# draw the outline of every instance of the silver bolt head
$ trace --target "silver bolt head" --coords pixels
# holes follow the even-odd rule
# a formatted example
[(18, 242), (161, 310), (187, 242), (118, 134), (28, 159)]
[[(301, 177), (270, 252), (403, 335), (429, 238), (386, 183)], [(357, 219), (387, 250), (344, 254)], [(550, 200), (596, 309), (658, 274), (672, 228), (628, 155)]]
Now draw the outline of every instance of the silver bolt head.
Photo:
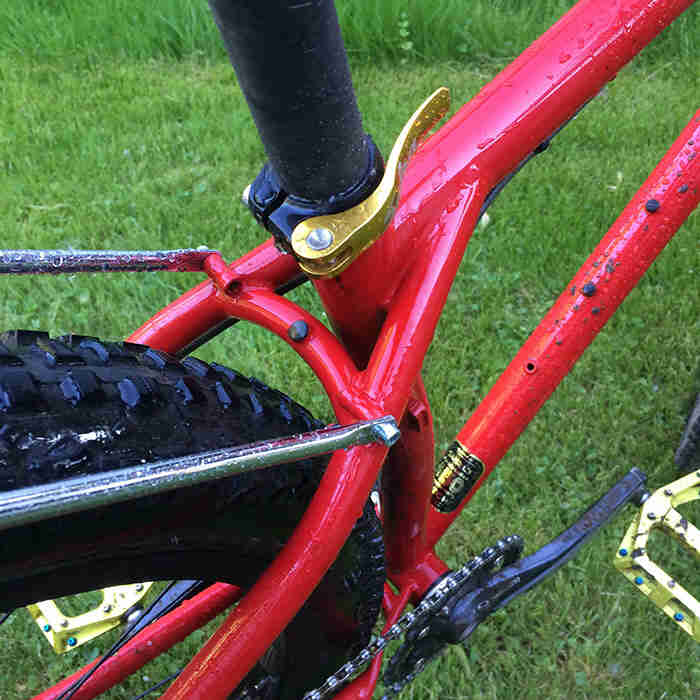
[(131, 611), (126, 618), (126, 622), (128, 623), (132, 623), (139, 619), (142, 614), (143, 611), (138, 608)]
[(327, 249), (333, 243), (334, 237), (332, 232), (328, 229), (320, 227), (312, 230), (307, 236), (305, 240), (307, 246), (313, 250), (319, 251)]
[(649, 491), (644, 491), (636, 500), (636, 505), (640, 506), (642, 505), (650, 498), (651, 494)]
[(135, 589), (137, 592), (141, 592), (142, 591), (144, 587), (142, 583), (138, 583), (140, 584), (136, 584)]
[(376, 438), (386, 446), (389, 447), (393, 446), (399, 439), (401, 434), (399, 429), (394, 421), (390, 422), (382, 422), (373, 426), (372, 430)]

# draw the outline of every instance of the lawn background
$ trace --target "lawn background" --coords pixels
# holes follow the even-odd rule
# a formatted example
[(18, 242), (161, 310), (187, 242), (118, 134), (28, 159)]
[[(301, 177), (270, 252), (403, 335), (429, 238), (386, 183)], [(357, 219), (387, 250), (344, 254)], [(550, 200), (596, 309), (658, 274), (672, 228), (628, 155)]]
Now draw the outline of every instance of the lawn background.
[[(203, 2), (166, 0), (155, 6), (130, 0), (9, 1), (0, 10), (0, 224), (5, 247), (162, 248), (211, 244), (231, 260), (264, 238), (239, 202), (239, 193), (258, 171), (265, 157)], [(438, 447), (443, 450), (621, 209), (698, 107), (700, 12), (695, 7), (627, 69), (555, 141), (551, 149), (520, 174), (489, 211), (490, 223), (477, 231), (469, 247), (426, 362), (425, 375), (438, 429)], [(696, 211), (442, 542), (439, 552), (453, 567), (509, 531), (524, 535), (528, 552), (549, 540), (632, 465), (642, 467), (655, 487), (673, 479), (672, 453), (680, 433), (698, 362), (699, 317), (700, 217)], [(614, 571), (610, 560), (632, 514), (630, 509), (558, 575), (478, 629), (469, 650), (453, 649), (404, 693), (404, 698), (700, 698), (700, 654), (697, 646)], [(450, 86), (456, 110), (571, 3), (475, 0), (465, 15), (463, 2), (391, 2), (338, 2), (364, 122), (385, 154), (411, 111), (439, 84)], [(2, 325), (121, 338), (202, 277), (196, 275), (150, 274), (0, 280)], [(329, 408), (313, 376), (281, 341), (242, 324), (197, 353), (264, 379), (330, 420)], [(20, 610), (0, 630), (0, 699), (23, 700), (105, 648), (106, 640), (57, 658)], [(182, 665), (203, 634), (172, 657), (152, 664), (108, 698), (130, 698)], [(699, 596), (697, 567), (676, 553), (667, 566)], [(292, 297), (322, 314), (307, 284)], [(685, 511), (698, 524), (698, 501)]]

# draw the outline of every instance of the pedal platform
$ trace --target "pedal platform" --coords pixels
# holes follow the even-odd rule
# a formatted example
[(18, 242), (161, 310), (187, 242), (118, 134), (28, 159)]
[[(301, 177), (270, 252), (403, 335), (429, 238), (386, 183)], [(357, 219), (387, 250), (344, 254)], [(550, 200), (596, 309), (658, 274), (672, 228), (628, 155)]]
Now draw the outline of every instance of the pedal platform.
[(678, 506), (700, 498), (700, 471), (695, 471), (657, 490), (645, 501), (621, 542), (614, 560), (615, 567), (634, 584), (636, 589), (645, 595), (675, 621), (675, 623), (697, 641), (700, 642), (700, 603), (676, 580), (650, 559), (647, 547), (649, 536), (655, 528), (679, 541), (692, 554), (700, 561), (700, 531), (676, 510)]
[(61, 611), (55, 601), (49, 600), (29, 605), (27, 609), (56, 653), (61, 654), (76, 648), (125, 622), (132, 612), (139, 611), (138, 605), (151, 587), (151, 582), (110, 587), (102, 590), (102, 602), (97, 606), (77, 616), (68, 616)]

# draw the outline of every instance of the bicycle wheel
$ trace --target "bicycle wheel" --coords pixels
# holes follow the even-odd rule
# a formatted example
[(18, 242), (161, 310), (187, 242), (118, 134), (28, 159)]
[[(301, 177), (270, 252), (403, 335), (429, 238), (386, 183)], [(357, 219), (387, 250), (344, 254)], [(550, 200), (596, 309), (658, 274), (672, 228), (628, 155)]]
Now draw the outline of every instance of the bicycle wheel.
[(674, 460), (677, 467), (682, 474), (689, 473), (695, 469), (700, 469), (700, 393), (698, 393), (690, 409), (685, 428), (678, 447), (675, 453)]
[[(191, 358), (179, 362), (165, 353), (130, 343), (106, 343), (90, 337), (66, 336), (52, 341), (45, 333), (14, 331), (0, 335), (0, 491), (52, 482), (82, 474), (97, 473), (135, 463), (302, 432), (319, 426), (307, 411), (286, 396), (232, 370)], [(249, 587), (282, 547), (310, 501), (327, 460), (316, 459), (231, 477), (226, 479), (4, 531), (0, 551), (0, 608), (11, 609), (37, 601), (129, 582), (168, 579), (206, 579)], [(335, 562), (309, 601), (285, 631), (286, 643), (276, 645), (269, 668), (261, 670), (272, 678), (266, 685), (265, 698), (300, 698), (303, 691), (317, 684), (366, 643), (380, 608), (384, 577), (383, 545), (380, 526), (372, 508), (368, 506)]]

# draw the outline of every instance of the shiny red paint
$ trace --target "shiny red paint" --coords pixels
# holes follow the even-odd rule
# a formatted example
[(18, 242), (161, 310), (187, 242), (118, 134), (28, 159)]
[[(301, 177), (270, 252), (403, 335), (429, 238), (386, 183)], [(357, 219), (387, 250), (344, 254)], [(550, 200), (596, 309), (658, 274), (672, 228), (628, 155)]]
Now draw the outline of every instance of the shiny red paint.
[[(137, 671), (150, 661), (180, 642), (195, 630), (203, 626), (235, 602), (240, 597), (240, 588), (217, 582), (146, 628), (136, 637), (119, 650), (114, 656), (110, 657), (72, 697), (72, 700), (86, 700), (93, 698), (119, 683), (129, 675)], [(35, 697), (34, 700), (57, 700), (66, 689), (81, 678), (91, 668), (100, 661), (97, 659), (43, 693)]]
[[(369, 666), (366, 671), (336, 695), (336, 700), (365, 700), (372, 698), (374, 690), (380, 674), (383, 657), (383, 653), (380, 653)], [(383, 603), (385, 622), (381, 633), (385, 634), (393, 624), (397, 622), (402, 612), (410, 600), (411, 592), (408, 588), (397, 595), (393, 593), (386, 584)]]
[[(266, 243), (226, 269), (213, 257), (207, 269), (214, 281), (204, 282), (161, 312), (129, 338), (174, 353), (231, 316), (259, 324), (282, 338), (311, 366), (327, 392), (339, 423), (393, 414), (401, 423), (405, 437), (387, 461), (384, 521), (387, 534), (387, 560), (399, 593), (385, 595), (386, 618), (394, 621), (410, 599), (414, 601), (447, 569), (431, 549), (452, 518), (429, 512), (428, 503), (433, 442), (432, 419), (420, 378), (421, 366), (464, 251), (488, 192), (604, 86), (633, 55), (690, 4), (692, 0), (583, 0), (421, 146), (407, 168), (397, 212), (385, 235), (338, 278), (314, 282), (340, 340), (302, 308), (273, 292), (299, 273), (295, 262)], [(634, 200), (624, 222), (614, 229), (574, 281), (578, 288), (590, 277), (598, 289), (593, 297), (562, 301), (507, 371), (508, 375), (459, 435), (492, 469), (520, 430), (523, 419), (501, 409), (513, 398), (532, 415), (638, 278), (697, 202), (697, 161), (692, 162), (687, 145), (673, 148), (660, 167), (680, 167), (696, 189), (684, 199), (664, 179), (676, 174), (667, 170)], [(224, 700), (299, 609), (340, 550), (373, 487), (388, 450), (379, 444), (336, 453), (305, 515), (285, 548), (165, 695), (170, 700)], [(343, 691), (342, 698), (370, 697), (379, 671), (377, 664)], [(648, 237), (640, 217), (639, 204), (650, 190), (662, 203), (663, 216), (652, 215)], [(305, 319), (311, 332), (299, 343), (286, 335), (292, 322)], [(604, 265), (614, 257), (616, 268), (606, 278)], [(499, 420), (505, 438), (494, 440)], [(529, 361), (535, 366), (527, 373), (522, 367)]]
[(234, 269), (227, 264), (217, 251), (207, 256), (203, 263), (203, 267), (209, 278), (213, 281), (217, 288), (225, 292), (231, 290), (232, 287), (238, 283), (238, 278)]
[[(392, 582), (399, 590), (409, 592), (411, 604), (416, 604), (435, 583), (437, 579), (449, 571), (449, 567), (436, 555), (434, 551), (426, 546), (412, 566), (392, 574), (391, 578)], [(430, 532), (426, 529), (426, 539)]]
[(360, 513), (378, 474), (386, 449), (379, 444), (335, 453), (331, 460), (316, 494), (288, 543), (215, 634), (192, 660), (185, 671), (173, 684), (163, 697), (182, 700), (193, 698), (226, 698), (257, 660), (277, 637), (313, 590), (342, 547)]
[[(379, 417), (379, 406), (354, 401), (352, 390), (353, 380), (357, 375), (357, 371), (347, 352), (335, 335), (330, 332), (324, 324), (298, 305), (266, 288), (260, 288), (243, 282), (233, 294), (219, 294), (217, 298), (219, 305), (231, 316), (255, 323), (274, 333), (292, 347), (313, 370), (321, 382), (339, 419), (341, 413), (352, 417), (348, 420), (356, 420)], [(289, 336), (289, 327), (297, 320), (305, 321), (309, 329), (306, 338), (300, 341), (294, 341)]]
[[(522, 432), (648, 268), (700, 201), (700, 128), (700, 110), (690, 122), (543, 319), (457, 436), (461, 443), (485, 463), (485, 473), (470, 495), (474, 493)], [(468, 501), (467, 497), (455, 512), (447, 515), (433, 511), (429, 521), (429, 545), (434, 546)]]
[(402, 439), (390, 452), (382, 468), (381, 480), (382, 492), (381, 505), (386, 553), (387, 574), (391, 579), (405, 571), (411, 571), (426, 551), (424, 524), (429, 506), (434, 474), (434, 448), (432, 416), (423, 384), (420, 377), (412, 390), (407, 409), (400, 424)]
[(594, 97), (647, 42), (692, 4), (694, 0), (668, 0), (664, 2), (588, 0), (579, 3), (456, 113), (411, 159), (402, 184), (400, 205), (386, 233), (338, 278), (315, 283), (336, 331), (354, 348), (361, 347), (365, 364), (387, 309), (416, 262), (426, 254), (423, 239), (426, 229), (451, 201), (444, 188), (458, 181), (471, 181), (477, 176), (490, 189), (589, 100)]
[[(349, 317), (362, 328), (377, 328), (379, 318), (386, 313), (379, 336), (354, 355), (359, 367), (363, 367), (362, 354), (373, 348), (367, 367), (360, 375), (350, 372), (350, 383), (337, 389), (357, 408), (350, 413), (367, 415), (368, 408), (403, 416), (410, 389), (416, 378), (458, 263), (486, 193), (508, 171), (611, 78), (625, 60), (624, 46), (632, 46), (657, 25), (658, 13), (651, 19), (640, 10), (639, 18), (628, 20), (629, 34), (622, 31), (619, 16), (591, 49), (597, 63), (593, 76), (581, 71), (582, 57), (552, 74), (556, 78), (535, 102), (546, 114), (542, 118), (523, 89), (505, 112), (510, 124), (521, 121), (524, 130), (501, 128), (488, 144), (471, 133), (487, 124), (478, 110), (465, 108), (459, 117), (461, 129), (446, 127), (420, 150), (408, 170), (402, 203), (392, 226), (382, 239), (337, 280), (317, 283), (330, 317), (342, 338), (352, 337), (343, 321)], [(332, 464), (336, 473), (332, 481), (323, 484), (284, 554), (290, 552), (286, 568), (277, 561), (229, 620), (227, 628), (215, 637), (192, 663), (193, 673), (176, 682), (167, 697), (188, 697), (190, 693), (201, 693), (200, 697), (224, 697), (285, 624), (280, 618), (293, 614), (304, 599), (310, 570), (322, 574), (321, 552), (312, 553), (306, 542), (328, 543), (328, 507), (318, 505), (329, 498), (324, 490), (333, 488), (338, 501), (358, 512), (379, 468), (372, 459), (364, 465), (370, 474), (363, 490), (353, 489), (357, 482), (338, 462), (351, 460), (336, 456)], [(204, 668), (228, 667), (236, 661), (243, 666), (231, 677), (201, 681)], [(544, 63), (559, 62), (557, 40), (540, 42)], [(583, 78), (575, 100), (557, 100), (557, 89), (569, 89), (578, 74)], [(492, 99), (498, 103), (499, 91), (495, 88), (476, 100), (493, 115)], [(375, 302), (355, 303), (359, 294), (367, 295), (375, 294)], [(349, 402), (331, 394), (331, 401), (347, 410)], [(303, 571), (308, 579), (293, 583), (292, 571)], [(523, 62), (529, 65), (539, 54), (533, 50)], [(572, 40), (564, 31), (563, 45), (569, 46)], [(439, 212), (437, 220), (429, 220), (429, 212)], [(383, 275), (372, 275), (372, 269), (382, 269)], [(275, 609), (274, 621), (266, 614)], [(389, 247), (394, 255), (382, 255)], [(360, 313), (368, 311), (364, 324)], [(270, 328), (281, 335), (281, 327)], [(500, 81), (508, 80), (508, 70)], [(410, 573), (405, 585), (410, 586)]]
[[(388, 307), (371, 311), (371, 304), (354, 304), (346, 272), (339, 280), (317, 284), (335, 326), (344, 338), (342, 319), (333, 315), (333, 308), (345, 308), (349, 317), (358, 320), (358, 309), (370, 307), (365, 327), (376, 327), (382, 310), (386, 315), (376, 342), (364, 344), (363, 351), (372, 346), (371, 356), (365, 370), (353, 376), (345, 391), (365, 403), (367, 399), (381, 411), (403, 416), (410, 389), (415, 381), (467, 240), (487, 191), (503, 174), (486, 179), (488, 157), (475, 154), (471, 163), (454, 173), (438, 187), (430, 175), (423, 177), (406, 198), (418, 198), (423, 208), (440, 212), (439, 218), (430, 225), (425, 221), (420, 247), (407, 236), (402, 239), (421, 251), (421, 255), (404, 274), (388, 274), (397, 258), (401, 263), (409, 258), (404, 247), (392, 261), (383, 260), (383, 275), (367, 274), (367, 261), (358, 260), (349, 270), (364, 280), (380, 278), (400, 280)], [(356, 477), (349, 478), (348, 468), (335, 464), (348, 459), (336, 456), (332, 463), (335, 473), (331, 483), (321, 487), (304, 519), (284, 552), (222, 628), (191, 664), (192, 671), (177, 681), (165, 697), (171, 698), (200, 697), (225, 697), (284, 626), (283, 615), (291, 617), (306, 597), (310, 578), (322, 575), (326, 565), (318, 565), (329, 550), (313, 552), (308, 543), (321, 543), (334, 549), (342, 544), (342, 538), (330, 545), (325, 489), (333, 488), (337, 501), (357, 513), (378, 472), (378, 463), (368, 459), (364, 467), (369, 473), (364, 489), (357, 489)], [(507, 150), (502, 156), (509, 170), (534, 146), (528, 142), (520, 151)], [(599, 82), (587, 83), (583, 99), (590, 97), (618, 67), (611, 61)], [(562, 110), (542, 138), (573, 113), (575, 105)], [(430, 167), (435, 161), (429, 160), (431, 141), (419, 153), (417, 159)], [(393, 228), (398, 230), (409, 218), (402, 204)], [(397, 572), (407, 591), (414, 585), (411, 573)], [(216, 669), (229, 668), (236, 661), (239, 665), (234, 676), (217, 675)], [(333, 306), (334, 292), (350, 304)], [(359, 367), (363, 366), (362, 351), (354, 355)], [(410, 495), (406, 495), (406, 509), (413, 508)], [(420, 552), (406, 558), (421, 561)], [(443, 146), (447, 138), (440, 139), (438, 133), (437, 144)], [(429, 192), (415, 193), (427, 184)], [(351, 698), (355, 688), (354, 684), (346, 693)], [(292, 577), (295, 569), (306, 576)], [(500, 143), (507, 144), (508, 140), (505, 136), (492, 147)], [(267, 614), (273, 610), (276, 614), (272, 620)], [(520, 113), (518, 117), (527, 121), (527, 115)]]
[[(230, 315), (217, 299), (218, 289), (215, 283), (208, 281), (200, 284), (167, 306), (146, 322), (127, 339), (132, 342), (142, 343), (167, 352), (176, 353), (222, 322), (229, 319)], [(268, 240), (229, 266), (231, 276), (226, 278), (225, 287), (235, 280), (242, 283), (252, 281), (256, 287), (273, 290), (282, 286), (299, 274), (299, 268), (291, 256), (282, 254), (276, 249), (272, 240)], [(221, 266), (215, 264), (210, 271), (215, 277)]]

